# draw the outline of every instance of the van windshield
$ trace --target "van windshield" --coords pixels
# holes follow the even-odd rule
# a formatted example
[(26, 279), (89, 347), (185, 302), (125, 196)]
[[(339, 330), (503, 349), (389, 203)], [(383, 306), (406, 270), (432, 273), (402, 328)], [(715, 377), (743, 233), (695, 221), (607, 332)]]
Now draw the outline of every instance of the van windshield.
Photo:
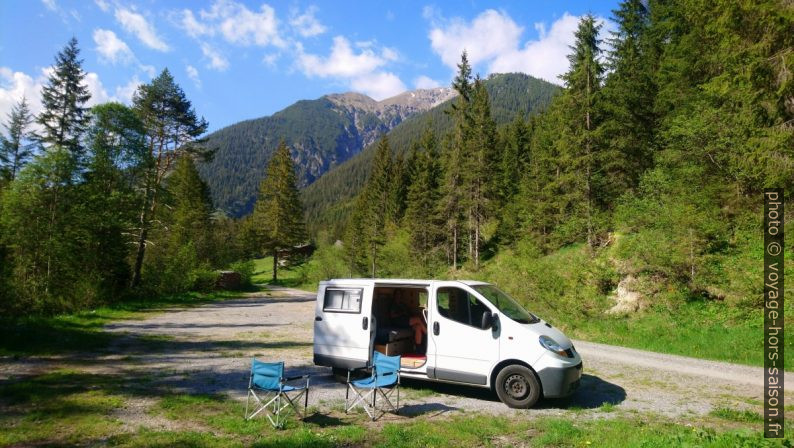
[(539, 322), (539, 318), (528, 312), (511, 297), (493, 285), (476, 285), (472, 287), (485, 297), (505, 315), (516, 322), (523, 324), (530, 324)]

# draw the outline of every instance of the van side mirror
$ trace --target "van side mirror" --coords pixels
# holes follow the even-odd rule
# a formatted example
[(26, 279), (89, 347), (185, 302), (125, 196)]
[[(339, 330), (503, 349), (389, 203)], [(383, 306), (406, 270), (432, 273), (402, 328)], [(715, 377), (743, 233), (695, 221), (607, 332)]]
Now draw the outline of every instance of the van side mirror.
[(491, 312), (489, 311), (484, 311), (482, 315), (481, 324), (481, 329), (485, 330), (491, 328), (494, 322), (493, 316)]

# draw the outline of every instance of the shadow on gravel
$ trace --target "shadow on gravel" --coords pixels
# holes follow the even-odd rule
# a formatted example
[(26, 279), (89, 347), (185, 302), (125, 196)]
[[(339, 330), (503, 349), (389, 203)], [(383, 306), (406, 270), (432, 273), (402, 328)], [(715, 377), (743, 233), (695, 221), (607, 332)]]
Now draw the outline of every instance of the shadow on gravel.
[(426, 415), (430, 417), (435, 417), (451, 411), (455, 411), (460, 410), (460, 408), (454, 407), (439, 403), (421, 403), (423, 404), (403, 405), (401, 406), (399, 411), (400, 415), (410, 417), (416, 417), (422, 415)]
[(591, 409), (601, 407), (604, 403), (615, 405), (623, 402), (626, 398), (626, 393), (624, 389), (616, 384), (605, 381), (596, 376), (583, 373), (580, 386), (574, 394), (567, 398), (543, 400), (538, 407), (546, 409), (554, 408), (565, 409), (575, 408), (582, 409)]

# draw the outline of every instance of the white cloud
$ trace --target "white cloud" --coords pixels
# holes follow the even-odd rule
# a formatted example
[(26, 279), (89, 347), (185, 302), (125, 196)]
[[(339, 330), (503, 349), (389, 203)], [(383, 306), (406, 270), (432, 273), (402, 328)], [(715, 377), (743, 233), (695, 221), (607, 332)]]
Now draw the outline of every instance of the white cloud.
[(312, 54), (304, 53), (299, 45), (298, 64), (306, 75), (324, 77), (330, 76), (353, 77), (368, 74), (386, 63), (386, 59), (369, 48), (364, 48), (360, 53), (355, 54), (348, 40), (341, 36), (336, 36), (333, 40), (333, 44), (330, 55), (325, 58)]
[(41, 110), (41, 90), (43, 79), (40, 77), (34, 80), (32, 77), (22, 72), (15, 72), (6, 67), (0, 67), (0, 122), (6, 124), (7, 117), (13, 106), (17, 103), (24, 97), (26, 98), (32, 114), (37, 115)]
[(214, 34), (214, 30), (209, 26), (198, 21), (191, 10), (186, 9), (182, 11), (180, 23), (181, 27), (186, 31), (189, 36), (193, 37), (197, 37)]
[(202, 52), (207, 59), (209, 59), (209, 67), (216, 70), (220, 71), (224, 71), (229, 68), (229, 63), (227, 59), (219, 52), (217, 50), (207, 43), (202, 43), (201, 48)]
[(301, 44), (297, 45), (297, 66), (308, 77), (337, 78), (348, 82), (353, 89), (367, 94), (376, 99), (381, 99), (392, 96), (405, 90), (405, 86), (399, 78), (392, 73), (379, 70), (385, 65), (396, 58), (396, 51), (387, 48), (378, 53), (373, 49), (374, 43), (358, 43), (359, 52), (354, 51), (347, 39), (341, 36), (336, 36), (333, 40), (331, 53), (326, 57), (305, 53)]
[(304, 37), (312, 37), (324, 33), (327, 28), (319, 22), (315, 15), (317, 12), (317, 6), (311, 6), (305, 10), (304, 13), (299, 15), (295, 12), (290, 19), (289, 23), (295, 30), (298, 34)]
[(134, 77), (126, 84), (121, 86), (117, 86), (115, 90), (114, 99), (122, 102), (127, 104), (131, 104), (133, 95), (137, 90), (142, 83), (136, 76), (132, 76)]
[(42, 0), (42, 2), (46, 8), (50, 10), (51, 11), (56, 11), (57, 9), (57, 5), (55, 0)]
[[(545, 24), (535, 24), (535, 28), (538, 32), (540, 38), (526, 42), (522, 48), (502, 53), (491, 62), (488, 72), (523, 72), (550, 82), (561, 84), (559, 77), (569, 69), (568, 55), (571, 51), (570, 47), (575, 41), (574, 34), (578, 26), (580, 18), (566, 13), (553, 23), (547, 31)], [(601, 31), (602, 36), (609, 32), (610, 23), (601, 18), (597, 18), (598, 22), (604, 24)]]
[(94, 0), (95, 4), (104, 12), (106, 12), (109, 10), (110, 6), (106, 0)]
[[(42, 109), (41, 98), (41, 90), (47, 83), (48, 76), (53, 72), (53, 67), (47, 67), (41, 70), (38, 76), (34, 77), (23, 72), (14, 71), (7, 67), (0, 67), (0, 122), (4, 123), (13, 106), (19, 102), (24, 96), (28, 103), (31, 112), (34, 116), (40, 113)], [(96, 72), (88, 72), (85, 77), (83, 82), (87, 87), (91, 96), (85, 107), (89, 107), (109, 101), (120, 101), (130, 103), (132, 94), (140, 83), (136, 76), (126, 85), (116, 87), (114, 95), (110, 96)], [(41, 130), (35, 123), (30, 128), (35, 131)]]
[(429, 89), (439, 87), (441, 86), (441, 83), (425, 75), (421, 75), (414, 79), (414, 84), (415, 88), (420, 89)]
[[(469, 22), (456, 18), (438, 23), (436, 11), (432, 11), (433, 17), (429, 36), (433, 50), (440, 56), (443, 63), (454, 71), (463, 50), (466, 49), (471, 65), (486, 64), (486, 73), (522, 72), (555, 83), (560, 84), (559, 76), (569, 68), (567, 56), (570, 52), (569, 46), (574, 43), (574, 33), (577, 28), (580, 17), (565, 13), (548, 27), (545, 23), (535, 23), (534, 28), (538, 34), (538, 38), (521, 43), (523, 28), (518, 26), (507, 13), (488, 9)], [(606, 34), (611, 23), (597, 17), (598, 22), (606, 24), (600, 34)]]
[(201, 88), (201, 80), (199, 76), (198, 70), (193, 66), (191, 65), (187, 65), (186, 68), (186, 72), (188, 76), (192, 81), (197, 88)]
[(470, 63), (474, 66), (484, 61), (489, 60), (505, 52), (516, 49), (523, 29), (512, 20), (506, 13), (493, 10), (486, 10), (469, 23), (459, 18), (450, 19), (446, 24), (433, 27), (430, 32), (429, 36), (433, 50), (440, 56), (443, 63), (454, 70), (461, 57), (461, 53), (466, 50)]
[(123, 7), (118, 7), (115, 12), (115, 17), (125, 30), (133, 34), (144, 44), (150, 48), (160, 51), (169, 51), (170, 47), (161, 38), (157, 33), (153, 25), (150, 24), (143, 15)]
[(352, 90), (362, 92), (374, 99), (380, 100), (394, 96), (405, 91), (406, 87), (396, 74), (388, 72), (377, 72), (357, 77), (352, 79), (351, 84)]
[(93, 40), (97, 46), (96, 49), (102, 60), (113, 63), (128, 63), (134, 60), (134, 55), (126, 43), (117, 37), (113, 31), (101, 29), (96, 29), (93, 33)]
[(216, 0), (208, 10), (202, 10), (198, 12), (199, 20), (191, 10), (183, 10), (179, 24), (189, 36), (193, 37), (221, 35), (228, 43), (247, 46), (253, 45), (262, 46), (272, 45), (282, 49), (287, 45), (280, 35), (274, 8), (266, 4), (261, 4), (259, 12), (252, 11), (243, 4), (230, 0)]

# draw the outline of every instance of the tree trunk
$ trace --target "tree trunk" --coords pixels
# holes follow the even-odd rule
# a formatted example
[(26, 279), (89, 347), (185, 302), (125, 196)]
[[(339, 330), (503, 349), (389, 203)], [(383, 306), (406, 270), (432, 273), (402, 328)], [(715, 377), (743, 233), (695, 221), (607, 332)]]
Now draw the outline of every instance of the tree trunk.
[(276, 283), (278, 279), (277, 275), (278, 263), (278, 249), (274, 247), (273, 252), (273, 277), (272, 279), (273, 283)]

